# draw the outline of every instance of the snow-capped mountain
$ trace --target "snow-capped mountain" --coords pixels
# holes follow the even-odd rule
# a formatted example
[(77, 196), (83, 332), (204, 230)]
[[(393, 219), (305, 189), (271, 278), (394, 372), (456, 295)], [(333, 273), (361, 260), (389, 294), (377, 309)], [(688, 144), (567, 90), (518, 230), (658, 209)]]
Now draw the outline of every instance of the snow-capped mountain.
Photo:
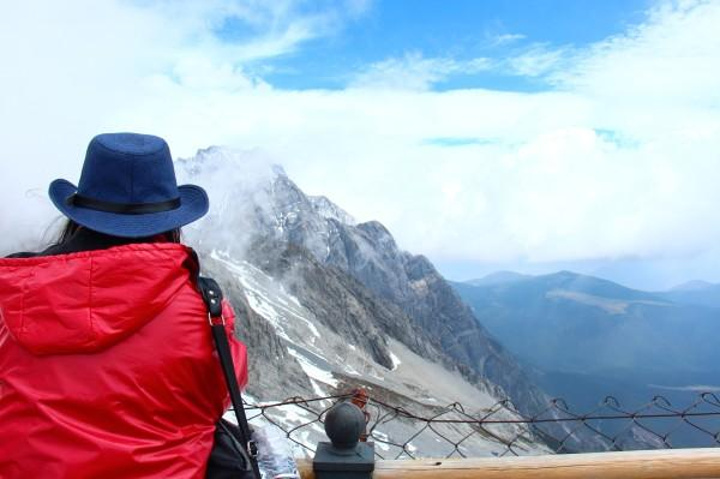
[[(535, 413), (545, 409), (548, 398), (528, 380), (523, 370), (507, 351), (487, 334), (466, 305), (426, 258), (401, 251), (389, 231), (377, 221), (359, 223), (327, 198), (306, 196), (280, 167), (267, 167), (255, 154), (212, 148), (199, 152), (195, 158), (177, 162), (187, 180), (208, 186), (213, 207), (204, 221), (186, 234), (204, 258), (203, 268), (221, 282), (239, 313), (238, 333), (248, 344), (251, 361), (250, 395), (261, 400), (276, 400), (291, 396), (321, 396), (363, 385), (376, 395), (392, 397), (397, 405), (433, 411), (433, 407), (459, 402), (478, 412), (509, 396), (520, 412)], [(495, 438), (475, 435), (463, 445), (469, 455), (486, 455), (503, 451), (506, 446)], [(418, 439), (413, 445), (424, 455), (442, 455), (435, 440), (422, 445)], [(528, 454), (549, 450), (539, 438), (522, 445)], [(507, 435), (518, 432), (508, 426)]]

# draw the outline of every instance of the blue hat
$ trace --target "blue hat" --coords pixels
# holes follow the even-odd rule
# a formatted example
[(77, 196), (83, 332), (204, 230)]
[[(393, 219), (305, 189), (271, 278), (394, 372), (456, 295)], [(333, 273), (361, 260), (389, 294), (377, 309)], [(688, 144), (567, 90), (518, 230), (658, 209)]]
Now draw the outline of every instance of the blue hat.
[(115, 236), (136, 238), (150, 236), (175, 229), (198, 219), (207, 213), (209, 205), (208, 196), (202, 187), (191, 185), (177, 186), (173, 164), (168, 144), (160, 137), (131, 133), (100, 134), (93, 138), (88, 147), (78, 187), (63, 179), (54, 180), (49, 187), (49, 195), (54, 204), (64, 215), (89, 229)]

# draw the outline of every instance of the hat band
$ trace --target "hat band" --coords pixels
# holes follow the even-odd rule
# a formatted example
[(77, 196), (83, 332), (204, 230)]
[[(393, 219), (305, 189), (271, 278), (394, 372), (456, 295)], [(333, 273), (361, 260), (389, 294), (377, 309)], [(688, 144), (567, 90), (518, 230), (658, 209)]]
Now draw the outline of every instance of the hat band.
[(67, 204), (89, 209), (112, 213), (132, 215), (143, 214), (156, 213), (174, 210), (181, 206), (181, 201), (179, 197), (174, 199), (159, 202), (127, 204), (103, 201), (86, 197), (76, 194), (67, 198)]

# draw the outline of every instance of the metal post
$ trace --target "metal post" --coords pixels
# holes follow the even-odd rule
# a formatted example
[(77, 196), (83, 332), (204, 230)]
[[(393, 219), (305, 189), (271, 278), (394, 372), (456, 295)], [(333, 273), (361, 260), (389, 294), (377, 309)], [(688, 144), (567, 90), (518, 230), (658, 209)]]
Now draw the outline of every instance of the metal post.
[(365, 416), (360, 408), (350, 402), (341, 402), (334, 406), (328, 413), (325, 420), (325, 431), (331, 442), (322, 442), (318, 445), (313, 463), (313, 467), (316, 479), (370, 479), (375, 466), (374, 449), (374, 443), (358, 442), (366, 427)]

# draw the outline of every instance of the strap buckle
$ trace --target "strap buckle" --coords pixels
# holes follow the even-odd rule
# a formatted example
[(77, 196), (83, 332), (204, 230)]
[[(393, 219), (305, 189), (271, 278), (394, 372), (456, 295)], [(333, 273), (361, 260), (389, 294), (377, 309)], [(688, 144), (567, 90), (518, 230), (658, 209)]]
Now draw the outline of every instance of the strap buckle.
[(224, 317), (225, 316), (221, 314), (220, 316), (214, 317), (209, 313), (208, 314), (208, 321), (210, 325), (211, 326), (220, 325), (224, 326), (226, 325), (226, 321)]
[(204, 277), (198, 277), (197, 284), (198, 282), (198, 287), (209, 314), (214, 317), (222, 317), (222, 306), (223, 298), (222, 291), (217, 283), (213, 279)]
[(252, 459), (256, 459), (258, 455), (258, 450), (257, 445), (255, 441), (251, 439), (247, 443), (246, 448), (247, 446), (247, 451), (250, 456)]

